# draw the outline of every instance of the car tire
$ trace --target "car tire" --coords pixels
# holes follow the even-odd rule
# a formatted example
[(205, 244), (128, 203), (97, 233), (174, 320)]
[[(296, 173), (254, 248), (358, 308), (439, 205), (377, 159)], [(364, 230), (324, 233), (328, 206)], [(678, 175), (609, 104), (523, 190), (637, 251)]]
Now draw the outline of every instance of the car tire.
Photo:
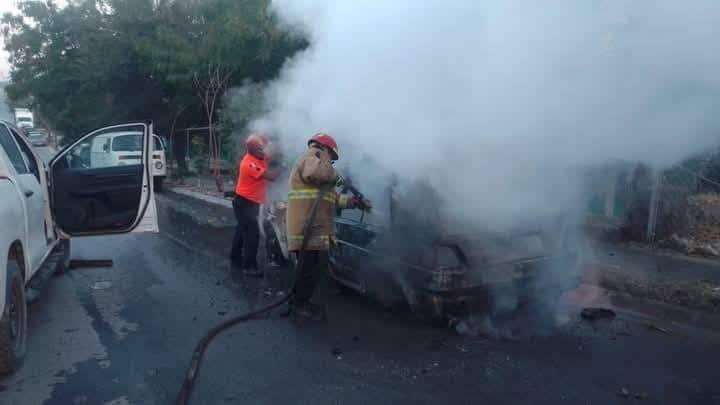
[(154, 184), (154, 191), (160, 193), (163, 191), (163, 187), (164, 179), (163, 177), (155, 177), (153, 178)]
[(27, 305), (25, 297), (25, 288), (21, 269), (14, 260), (9, 260), (7, 266), (7, 279), (5, 299), (5, 308), (0, 319), (0, 374), (10, 374), (16, 371), (21, 365), (27, 349)]

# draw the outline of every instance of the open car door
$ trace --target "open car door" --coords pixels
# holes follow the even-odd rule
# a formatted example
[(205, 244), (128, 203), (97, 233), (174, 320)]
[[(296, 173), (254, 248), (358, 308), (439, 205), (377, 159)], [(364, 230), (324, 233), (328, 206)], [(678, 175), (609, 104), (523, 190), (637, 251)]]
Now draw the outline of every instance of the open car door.
[(152, 122), (115, 125), (99, 129), (83, 136), (57, 154), (49, 163), (50, 194), (52, 213), (58, 230), (67, 237), (136, 232), (158, 232), (156, 209), (152, 185), (152, 137)]

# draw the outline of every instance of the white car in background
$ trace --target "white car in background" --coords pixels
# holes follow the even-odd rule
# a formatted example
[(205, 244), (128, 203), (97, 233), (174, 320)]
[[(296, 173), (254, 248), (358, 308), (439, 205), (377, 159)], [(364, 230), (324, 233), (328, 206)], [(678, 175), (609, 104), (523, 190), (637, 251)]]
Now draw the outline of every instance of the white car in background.
[(153, 134), (153, 144), (152, 167), (155, 192), (162, 192), (163, 182), (167, 175), (166, 150), (165, 144), (161, 137)]
[(48, 146), (49, 141), (49, 137), (47, 133), (40, 130), (36, 130), (30, 129), (26, 131), (27, 133), (27, 138), (30, 142), (32, 146)]
[[(156, 209), (152, 181), (152, 123), (132, 123), (107, 127), (85, 135), (61, 151), (47, 165), (37, 156), (26, 138), (11, 123), (0, 121), (0, 374), (12, 373), (19, 368), (27, 350), (27, 299), (36, 297), (58, 267), (69, 260), (70, 238), (133, 232), (157, 232)], [(88, 152), (89, 146), (104, 142), (114, 134), (135, 133), (136, 149), (133, 159), (93, 160)]]
[[(141, 157), (142, 143), (141, 145), (142, 134), (137, 132), (112, 132), (98, 135), (93, 141), (90, 146), (90, 160), (91, 164), (97, 167), (117, 166), (131, 164), (136, 164)], [(155, 191), (161, 191), (167, 173), (165, 145), (161, 138), (153, 133), (152, 171)]]

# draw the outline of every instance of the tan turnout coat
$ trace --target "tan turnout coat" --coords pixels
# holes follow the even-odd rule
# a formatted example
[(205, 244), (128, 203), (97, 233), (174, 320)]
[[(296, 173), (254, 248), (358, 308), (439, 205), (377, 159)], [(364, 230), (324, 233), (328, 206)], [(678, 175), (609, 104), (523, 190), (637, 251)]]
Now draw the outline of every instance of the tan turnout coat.
[(322, 194), (313, 224), (309, 228), (306, 250), (328, 250), (335, 239), (335, 227), (334, 220), (336, 213), (336, 208), (346, 208), (349, 200), (349, 195), (340, 195), (334, 191), (337, 175), (332, 165), (329, 153), (323, 149), (316, 147), (309, 147), (306, 153), (296, 163), (290, 174), (287, 211), (287, 223), (288, 247), (289, 251), (296, 251), (300, 250), (303, 238), (303, 229), (312, 206), (318, 195)]

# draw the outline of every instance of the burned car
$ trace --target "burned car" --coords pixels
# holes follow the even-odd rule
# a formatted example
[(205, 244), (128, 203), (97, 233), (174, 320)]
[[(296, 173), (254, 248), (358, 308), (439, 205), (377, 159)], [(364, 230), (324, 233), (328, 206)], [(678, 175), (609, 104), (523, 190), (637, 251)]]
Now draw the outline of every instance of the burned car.
[[(497, 232), (474, 232), (467, 234), (450, 234), (437, 230), (437, 215), (431, 210), (419, 216), (417, 205), (408, 210), (399, 210), (391, 204), (389, 225), (383, 226), (369, 223), (362, 212), (347, 210), (339, 211), (335, 221), (338, 241), (331, 250), (329, 275), (342, 289), (353, 290), (387, 306), (406, 304), (419, 316), (433, 320), (443, 320), (481, 311), (496, 317), (507, 317), (524, 307), (546, 308), (550, 313), (561, 294), (577, 285), (578, 261), (576, 229), (566, 221), (555, 219), (544, 224)], [(273, 261), (288, 261), (284, 202), (273, 202), (264, 219), (267, 251)]]

